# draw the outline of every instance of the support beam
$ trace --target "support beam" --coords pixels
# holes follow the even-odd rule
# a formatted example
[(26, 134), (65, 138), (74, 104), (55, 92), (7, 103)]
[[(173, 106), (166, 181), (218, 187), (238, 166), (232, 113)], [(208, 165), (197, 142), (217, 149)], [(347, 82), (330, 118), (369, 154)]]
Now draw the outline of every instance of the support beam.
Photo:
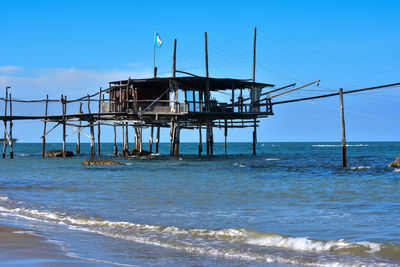
[(343, 90), (341, 87), (339, 90), (340, 102), (341, 120), (341, 125), (342, 143), (342, 165), (343, 167), (347, 167), (347, 152), (346, 143), (345, 124), (344, 113), (343, 94)]
[(152, 153), (153, 137), (154, 130), (154, 126), (152, 123), (151, 128), (151, 130), (149, 144), (149, 152)]
[(11, 92), (9, 95), (10, 111), (10, 130), (9, 134), (10, 142), (10, 158), (12, 159), (14, 157), (13, 148), (13, 143), (14, 145), (13, 138), (13, 134), (12, 130), (13, 126), (12, 117), (12, 101)]
[(202, 153), (202, 131), (201, 122), (198, 127), (199, 131), (199, 138), (198, 153), (200, 157)]
[(128, 152), (129, 150), (129, 137), (128, 126), (128, 122), (126, 122), (125, 125), (125, 151)]
[(159, 153), (159, 147), (160, 133), (160, 127), (161, 126), (157, 125), (157, 130), (156, 145), (156, 153)]
[(225, 150), (225, 155), (227, 155), (227, 138), (228, 132), (227, 123), (227, 119), (225, 119), (225, 126), (224, 130), (225, 144), (224, 146)]
[[(80, 138), (81, 132), (80, 134), (82, 122), (80, 118), (79, 123), (77, 135), (77, 140), (76, 151), (76, 155), (79, 155), (80, 153)], [(81, 101), (79, 109), (79, 113), (82, 114), (82, 103)]]
[(175, 137), (174, 148), (174, 152), (175, 156), (178, 156), (179, 154), (180, 136), (180, 128), (178, 123), (176, 123), (175, 132)]
[(253, 155), (256, 155), (256, 151), (257, 137), (257, 123), (256, 119), (254, 119), (254, 123), (253, 136)]
[(62, 112), (63, 116), (62, 120), (63, 130), (63, 142), (62, 149), (63, 157), (66, 157), (66, 117), (65, 119), (66, 111), (66, 105), (67, 97), (62, 95), (61, 97), (62, 107)]
[[(47, 119), (44, 119), (44, 124), (42, 140), (42, 158), (46, 157), (45, 156), (46, 137), (46, 133)], [(45, 117), (47, 117), (48, 109), (48, 95), (46, 95), (45, 110)]]
[[(6, 155), (7, 141), (7, 122), (4, 118), (4, 135), (3, 152), (2, 156), (4, 159)], [(6, 118), (7, 114), (8, 98), (8, 91), (9, 87), (6, 87), (5, 105), (5, 111), (4, 115)]]
[(116, 142), (116, 124), (114, 121), (113, 131), (114, 129), (114, 155), (117, 156), (118, 154), (118, 150)]
[[(90, 154), (92, 159), (95, 155), (94, 140), (94, 130), (93, 119), (91, 119), (89, 123), (90, 123), (90, 145), (91, 152)], [(89, 94), (87, 95), (88, 101), (88, 113), (91, 114), (90, 101), (91, 103)]]

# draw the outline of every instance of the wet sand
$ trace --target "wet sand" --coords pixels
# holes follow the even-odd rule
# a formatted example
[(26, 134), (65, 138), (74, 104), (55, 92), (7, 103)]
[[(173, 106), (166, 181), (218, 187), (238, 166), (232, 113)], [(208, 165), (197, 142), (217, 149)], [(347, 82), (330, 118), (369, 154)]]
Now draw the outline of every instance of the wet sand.
[(39, 235), (35, 232), (30, 230), (13, 227), (2, 225), (0, 225), (0, 266), (99, 266), (99, 264), (66, 256), (63, 250), (57, 246), (46, 241), (46, 238)]

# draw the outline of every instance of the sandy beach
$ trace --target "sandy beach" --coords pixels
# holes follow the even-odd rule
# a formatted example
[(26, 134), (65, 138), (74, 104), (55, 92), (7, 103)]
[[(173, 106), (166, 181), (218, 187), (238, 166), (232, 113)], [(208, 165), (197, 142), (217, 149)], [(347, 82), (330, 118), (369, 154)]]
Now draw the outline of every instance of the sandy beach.
[(57, 246), (46, 241), (46, 238), (35, 232), (30, 230), (8, 226), (0, 225), (0, 266), (83, 266), (91, 266), (97, 264), (86, 261), (69, 257)]

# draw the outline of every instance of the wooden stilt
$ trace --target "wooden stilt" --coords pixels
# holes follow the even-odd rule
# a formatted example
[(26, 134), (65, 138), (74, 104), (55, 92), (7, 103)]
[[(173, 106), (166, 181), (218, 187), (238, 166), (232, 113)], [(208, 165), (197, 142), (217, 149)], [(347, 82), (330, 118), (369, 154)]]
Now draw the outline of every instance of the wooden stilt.
[[(7, 141), (7, 121), (5, 118), (3, 122), (4, 124), (4, 135), (3, 152), (2, 156), (4, 159), (6, 155)], [(5, 105), (5, 115), (3, 116), (7, 116), (8, 97), (8, 88), (10, 87), (6, 87)]]
[[(100, 123), (98, 120), (97, 131), (97, 145), (98, 150), (97, 152), (99, 157), (101, 154), (101, 142), (100, 137), (101, 139), (101, 132)], [(102, 92), (102, 88), (100, 86), (99, 92), (99, 96), (98, 111), (99, 115), (101, 112), (101, 102)], [(99, 117), (100, 119), (100, 114)]]
[(66, 103), (67, 99), (66, 95), (64, 98), (62, 95), (62, 106), (63, 118), (62, 122), (63, 128), (63, 142), (62, 149), (63, 157), (66, 157), (66, 121), (65, 117), (66, 113)]
[[(95, 155), (94, 140), (94, 122), (92, 118), (90, 121), (90, 143), (91, 152), (90, 154), (92, 159)], [(87, 96), (88, 100), (88, 111), (89, 115), (91, 113), (90, 102), (91, 102), (90, 99), (89, 93)]]
[(225, 147), (225, 155), (227, 155), (227, 138), (228, 132), (227, 123), (227, 119), (225, 119), (225, 127), (224, 131), (225, 141), (224, 149)]
[(9, 95), (10, 111), (10, 123), (9, 121), (10, 127), (9, 137), (10, 141), (10, 157), (12, 160), (13, 156), (13, 146), (14, 142), (13, 141), (13, 134), (12, 130), (13, 126), (12, 117), (12, 103), (11, 92)]
[[(44, 119), (44, 124), (42, 140), (42, 156), (44, 159), (45, 155), (46, 138), (46, 130), (47, 122), (47, 118)], [(48, 95), (46, 95), (45, 110), (45, 117), (47, 117), (48, 109)]]
[(126, 143), (125, 147), (125, 151), (127, 151), (128, 153), (129, 149), (129, 139), (128, 126), (128, 122), (125, 123), (125, 129), (126, 127), (125, 132), (125, 143)]
[(210, 125), (209, 121), (207, 121), (206, 126), (206, 140), (207, 152), (207, 156), (210, 156)]
[(343, 94), (343, 90), (341, 87), (339, 90), (340, 101), (341, 119), (341, 125), (342, 143), (342, 165), (343, 167), (347, 167), (347, 152), (346, 143), (345, 124), (344, 113)]
[(125, 136), (125, 127), (123, 123), (121, 127), (122, 129), (122, 153), (124, 156), (126, 151)]
[(253, 155), (256, 155), (256, 151), (257, 135), (257, 128), (256, 119), (254, 119), (254, 123), (253, 138)]
[(149, 144), (149, 152), (152, 153), (153, 137), (154, 127), (153, 123), (151, 126), (151, 130)]
[(143, 142), (142, 133), (142, 129), (143, 129), (141, 125), (140, 125), (138, 129), (139, 131), (138, 139), (139, 143), (139, 152), (142, 152), (143, 150), (143, 145), (142, 140)]
[[(77, 135), (77, 140), (76, 151), (76, 155), (79, 155), (80, 153), (80, 138), (81, 132), (80, 134), (81, 126), (82, 122), (80, 118), (79, 123)], [(82, 103), (81, 101), (79, 109), (79, 113), (82, 114)]]
[(175, 145), (174, 150), (175, 150), (174, 152), (175, 156), (178, 156), (179, 154), (180, 136), (180, 129), (179, 124), (176, 124), (175, 131), (175, 138), (174, 147)]
[(156, 145), (156, 153), (159, 153), (159, 147), (160, 133), (160, 127), (161, 126), (157, 125), (157, 130)]
[(114, 129), (114, 154), (115, 156), (118, 155), (118, 150), (116, 142), (116, 124), (114, 121), (113, 131)]
[(90, 122), (90, 139), (91, 155), (92, 159), (95, 155), (95, 146), (94, 148), (95, 144), (94, 131), (94, 122), (92, 119)]
[(213, 128), (214, 127), (210, 126), (210, 155), (213, 156), (214, 138), (213, 140)]
[(198, 127), (199, 129), (199, 138), (198, 153), (200, 157), (202, 153), (202, 131), (201, 122)]
[(174, 145), (175, 127), (174, 118), (171, 118), (170, 129), (170, 156), (173, 156), (174, 149)]

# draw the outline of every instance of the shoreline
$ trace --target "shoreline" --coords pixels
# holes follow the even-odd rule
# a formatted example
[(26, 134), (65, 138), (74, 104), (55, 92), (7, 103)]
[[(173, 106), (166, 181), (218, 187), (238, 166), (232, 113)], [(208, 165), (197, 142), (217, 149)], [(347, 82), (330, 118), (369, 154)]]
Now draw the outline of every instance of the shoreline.
[(83, 266), (98, 266), (98, 264), (88, 261), (71, 257), (65, 254), (63, 250), (55, 244), (50, 243), (48, 239), (36, 231), (7, 225), (0, 223), (0, 266)]

